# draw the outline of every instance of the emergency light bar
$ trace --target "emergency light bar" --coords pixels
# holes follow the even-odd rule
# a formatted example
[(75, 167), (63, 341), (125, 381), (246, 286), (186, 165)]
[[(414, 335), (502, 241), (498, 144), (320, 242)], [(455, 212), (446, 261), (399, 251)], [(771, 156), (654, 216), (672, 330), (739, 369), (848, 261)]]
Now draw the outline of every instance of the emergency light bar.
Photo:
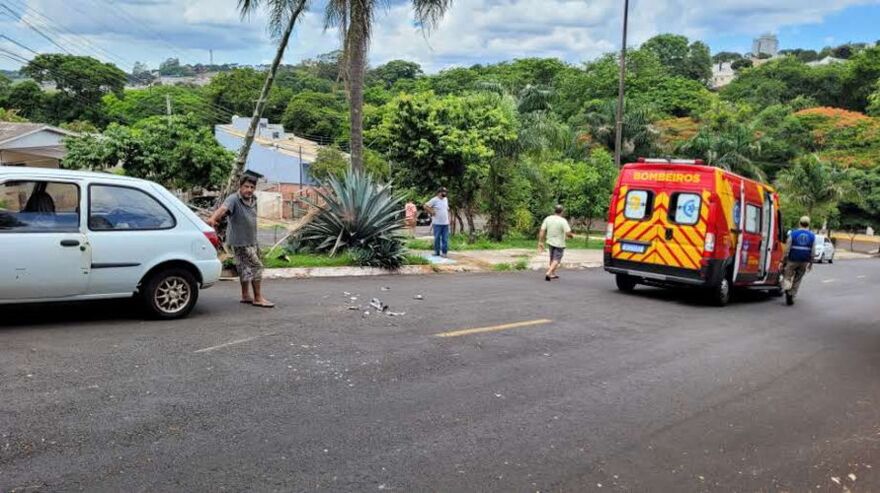
[(675, 159), (651, 158), (638, 158), (639, 163), (669, 164), (685, 164), (704, 165), (705, 163), (702, 159)]

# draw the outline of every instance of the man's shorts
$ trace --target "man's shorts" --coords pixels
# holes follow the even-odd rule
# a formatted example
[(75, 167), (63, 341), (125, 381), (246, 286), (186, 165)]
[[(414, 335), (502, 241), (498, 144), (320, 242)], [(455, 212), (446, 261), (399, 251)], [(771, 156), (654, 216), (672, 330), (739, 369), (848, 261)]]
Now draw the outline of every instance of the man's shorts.
[(260, 281), (262, 279), (263, 265), (260, 256), (259, 246), (253, 245), (251, 246), (237, 246), (232, 248), (241, 283), (242, 282)]
[(564, 248), (555, 247), (550, 245), (549, 255), (550, 253), (550, 261), (552, 262), (554, 261), (561, 262), (564, 252)]

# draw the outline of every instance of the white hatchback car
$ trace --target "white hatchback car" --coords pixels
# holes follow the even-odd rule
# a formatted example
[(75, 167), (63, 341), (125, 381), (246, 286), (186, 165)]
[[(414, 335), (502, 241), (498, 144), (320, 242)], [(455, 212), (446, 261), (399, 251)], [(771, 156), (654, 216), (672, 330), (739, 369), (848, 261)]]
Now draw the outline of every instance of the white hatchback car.
[(816, 238), (814, 246), (814, 262), (819, 263), (825, 263), (823, 262), (833, 263), (835, 254), (835, 246), (830, 237), (823, 235), (816, 235)]
[(218, 239), (214, 231), (165, 188), (153, 182), (110, 174), (37, 168), (0, 167), (0, 304), (9, 304), (139, 297), (150, 315), (156, 318), (169, 319), (185, 317), (196, 304), (200, 288), (207, 288), (219, 279), (221, 264), (217, 255)]

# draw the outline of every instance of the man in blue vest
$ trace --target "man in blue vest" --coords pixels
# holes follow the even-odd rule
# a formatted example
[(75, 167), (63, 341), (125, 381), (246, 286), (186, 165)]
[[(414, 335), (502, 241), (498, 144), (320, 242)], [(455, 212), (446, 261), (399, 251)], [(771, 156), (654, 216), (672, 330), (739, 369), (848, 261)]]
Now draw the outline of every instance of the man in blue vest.
[(815, 235), (809, 230), (810, 218), (804, 215), (799, 222), (799, 228), (790, 232), (787, 244), (787, 251), (783, 276), (783, 288), (785, 292), (786, 304), (790, 306), (794, 304), (794, 300), (798, 292), (802, 280), (807, 271), (811, 269), (814, 256)]

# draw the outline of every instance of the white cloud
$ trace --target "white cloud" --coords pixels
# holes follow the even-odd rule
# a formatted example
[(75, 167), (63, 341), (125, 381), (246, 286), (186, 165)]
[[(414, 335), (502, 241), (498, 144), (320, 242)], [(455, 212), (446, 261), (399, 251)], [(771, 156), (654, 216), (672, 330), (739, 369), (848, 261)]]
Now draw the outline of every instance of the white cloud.
[[(413, 27), (411, 11), (405, 3), (393, 7), (387, 16), (380, 16), (373, 44), (371, 61), (378, 63), (394, 58), (413, 58), (434, 70), (451, 65), (466, 65), (519, 57), (554, 56), (576, 63), (619, 48), (623, 4), (618, 0), (457, 0), (438, 28), (426, 40), (421, 31)], [(877, 0), (632, 0), (630, 16), (630, 45), (638, 44), (659, 33), (672, 32), (703, 39), (722, 33), (729, 36), (754, 36), (766, 31), (775, 31), (782, 27), (820, 22), (828, 15), (856, 5), (880, 5)]]
[[(415, 26), (409, 0), (392, 0), (392, 6), (378, 15), (369, 59), (375, 65), (397, 57), (415, 60), (431, 71), (454, 65), (464, 66), (521, 57), (553, 56), (577, 63), (617, 49), (620, 42), (621, 0), (457, 0), (438, 26), (428, 35)], [(88, 2), (73, 0), (10, 0), (11, 6), (25, 4), (46, 17), (29, 13), (25, 18), (46, 28), (54, 27), (57, 38), (70, 45), (73, 52), (94, 54), (118, 63), (145, 60), (154, 65), (166, 57), (176, 56), (185, 62), (207, 62), (207, 50), (213, 49), (218, 62), (258, 63), (272, 58), (274, 45), (265, 30), (265, 17), (260, 13), (242, 22), (237, 11), (237, 0), (95, 0)], [(631, 0), (630, 45), (636, 45), (658, 33), (673, 32), (704, 40), (719, 36), (748, 38), (766, 31), (820, 22), (829, 15), (857, 5), (880, 5), (880, 0)], [(324, 32), (321, 0), (302, 20), (285, 59), (289, 62), (336, 49), (340, 43), (334, 32)], [(22, 24), (0, 17), (0, 30), (42, 51), (58, 51)]]

